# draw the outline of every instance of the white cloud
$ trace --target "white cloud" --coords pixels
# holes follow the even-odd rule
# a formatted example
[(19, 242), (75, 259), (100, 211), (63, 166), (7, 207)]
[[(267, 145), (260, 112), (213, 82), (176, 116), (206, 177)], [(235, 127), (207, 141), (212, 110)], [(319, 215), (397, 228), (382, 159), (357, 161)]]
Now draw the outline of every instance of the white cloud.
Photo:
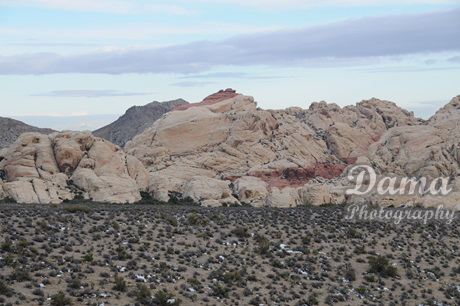
[(16, 7), (20, 6), (27, 7), (35, 7), (51, 9), (76, 11), (89, 12), (96, 12), (120, 14), (162, 14), (181, 15), (192, 14), (196, 13), (193, 11), (178, 5), (164, 4), (152, 4), (148, 1), (108, 0), (0, 0), (0, 6), (12, 6)]

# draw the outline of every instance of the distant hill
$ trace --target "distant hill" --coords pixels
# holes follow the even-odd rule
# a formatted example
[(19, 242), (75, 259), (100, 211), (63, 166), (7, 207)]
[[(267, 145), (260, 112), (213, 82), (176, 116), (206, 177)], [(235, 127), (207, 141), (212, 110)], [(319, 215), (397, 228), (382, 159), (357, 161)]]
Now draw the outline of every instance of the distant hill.
[(40, 128), (33, 126), (28, 125), (23, 122), (16, 120), (10, 118), (0, 117), (0, 149), (10, 146), (22, 133), (29, 132), (38, 132), (44, 134), (49, 134), (55, 132), (54, 130), (45, 128)]
[(125, 143), (144, 131), (145, 129), (149, 127), (164, 114), (177, 107), (183, 105), (188, 104), (188, 102), (182, 99), (178, 99), (176, 100), (161, 102), (152, 102), (143, 106), (134, 106), (128, 109), (124, 115), (112, 123), (93, 132), (93, 135), (106, 139), (113, 143), (123, 147)]

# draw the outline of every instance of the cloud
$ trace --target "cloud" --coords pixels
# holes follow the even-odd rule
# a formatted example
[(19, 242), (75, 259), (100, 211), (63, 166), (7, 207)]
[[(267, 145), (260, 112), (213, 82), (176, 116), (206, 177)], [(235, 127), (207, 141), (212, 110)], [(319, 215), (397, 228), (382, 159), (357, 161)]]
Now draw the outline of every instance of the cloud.
[(171, 84), (172, 86), (183, 87), (199, 87), (204, 86), (209, 84), (213, 84), (215, 82), (208, 82), (202, 81), (204, 82), (190, 81), (182, 81), (184, 82), (179, 82)]
[[(52, 28), (48, 27), (44, 28), (6, 28), (0, 29), (0, 33), (6, 34), (16, 38), (19, 37), (50, 40), (50, 38), (60, 41), (69, 37), (84, 39), (127, 39), (131, 40), (136, 39), (146, 40), (147, 37), (157, 37), (163, 35), (227, 35), (225, 36), (234, 35), (246, 34), (250, 28), (252, 32), (272, 31), (281, 29), (283, 27), (270, 25), (242, 24), (244, 23), (236, 24), (221, 22), (203, 22), (203, 24), (182, 26), (162, 25), (138, 24), (106, 26), (89, 27), (69, 28)], [(157, 44), (151, 44), (155, 46), (162, 46)], [(55, 45), (60, 45), (56, 41)]]
[(60, 55), (53, 53), (37, 53), (0, 57), (0, 74), (97, 73), (113, 74), (132, 73), (171, 73), (194, 74), (224, 65), (243, 66), (263, 65), (270, 66), (305, 66), (323, 63), (363, 60), (380, 57), (401, 56), (420, 53), (453, 52), (460, 51), (460, 8), (456, 9), (419, 14), (364, 18), (332, 23), (314, 27), (273, 31), (239, 36), (219, 41), (197, 41), (192, 43), (155, 48), (102, 51), (76, 55)]
[(373, 73), (389, 73), (410, 72), (417, 72), (432, 71), (453, 70), (460, 70), (460, 66), (456, 67), (417, 67), (404, 66), (400, 67), (385, 67), (369, 68), (356, 70), (360, 72)]
[(42, 93), (32, 94), (32, 96), (43, 97), (77, 97), (92, 98), (105, 97), (126, 96), (131, 96), (148, 95), (153, 93), (129, 92), (114, 90), (88, 90), (82, 89), (84, 90), (61, 90)]
[(456, 4), (460, 3), (460, 0), (282, 0), (284, 1), (276, 0), (253, 0), (249, 1), (245, 0), (185, 0), (182, 2), (201, 2), (208, 3), (211, 5), (219, 5), (224, 4), (231, 5), (235, 5), (262, 10), (281, 10), (304, 9), (314, 7), (338, 7), (361, 6), (392, 5), (412, 5), (435, 4), (437, 5), (442, 4)]
[(0, 0), (0, 6), (7, 7), (34, 7), (50, 9), (89, 12), (109, 13), (120, 14), (159, 14), (180, 15), (192, 14), (196, 13), (179, 5), (151, 4), (147, 1), (109, 0), (74, 0), (70, 1), (60, 0)]
[(448, 62), (456, 63), (460, 63), (460, 56), (455, 56), (450, 58), (449, 57)]
[(255, 74), (251, 73), (239, 72), (215, 72), (213, 73), (207, 73), (199, 74), (187, 75), (179, 77), (181, 79), (210, 79), (223, 78), (246, 79), (271, 79), (288, 78), (284, 76), (271, 76)]

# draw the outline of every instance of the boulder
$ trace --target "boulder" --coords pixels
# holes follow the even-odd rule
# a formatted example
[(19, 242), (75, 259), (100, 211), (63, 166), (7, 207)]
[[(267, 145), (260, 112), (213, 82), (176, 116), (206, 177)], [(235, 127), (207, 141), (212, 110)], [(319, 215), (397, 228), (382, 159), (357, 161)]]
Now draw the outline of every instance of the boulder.
[(245, 176), (237, 179), (233, 184), (234, 188), (234, 192), (238, 195), (238, 198), (241, 203), (245, 203), (255, 207), (261, 207), (266, 205), (266, 201), (269, 194), (269, 188), (268, 184), (259, 178), (250, 176)]
[[(202, 206), (220, 206), (225, 205), (238, 204), (238, 200), (232, 196), (232, 191), (229, 186), (230, 182), (212, 178), (200, 176), (196, 176), (186, 181), (182, 189), (182, 194), (184, 198), (189, 197), (196, 202), (202, 202)], [(216, 204), (219, 203), (220, 205)]]
[(346, 203), (346, 196), (345, 194), (346, 188), (342, 186), (338, 186), (330, 183), (307, 183), (303, 188), (299, 188), (298, 193), (299, 191), (300, 204), (305, 205), (311, 205), (318, 206), (328, 204), (332, 204), (336, 205)]
[(299, 196), (297, 188), (288, 187), (281, 189), (275, 187), (271, 187), (271, 192), (267, 198), (267, 205), (271, 207), (285, 208), (290, 207), (294, 207), (298, 205), (299, 201)]

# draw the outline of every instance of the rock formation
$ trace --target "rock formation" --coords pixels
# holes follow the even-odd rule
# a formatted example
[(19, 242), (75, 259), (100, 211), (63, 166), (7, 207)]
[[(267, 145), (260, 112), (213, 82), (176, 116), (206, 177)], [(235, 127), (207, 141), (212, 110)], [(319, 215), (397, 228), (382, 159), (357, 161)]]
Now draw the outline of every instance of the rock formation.
[(164, 114), (177, 107), (189, 104), (185, 100), (181, 99), (164, 102), (152, 102), (143, 106), (134, 106), (128, 109), (124, 115), (112, 123), (93, 132), (95, 136), (103, 138), (119, 146), (123, 147), (127, 141), (131, 140), (135, 136), (139, 134), (149, 127)]
[[(460, 130), (457, 124), (460, 118), (460, 96), (456, 97), (427, 121), (415, 118), (412, 113), (399, 108), (395, 103), (372, 98), (344, 108), (324, 102), (315, 102), (307, 109), (293, 107), (282, 110), (265, 110), (258, 108), (254, 99), (227, 89), (214, 94), (197, 103), (179, 106), (164, 114), (149, 127), (126, 143), (124, 151), (114, 144), (83, 132), (69, 132), (47, 135), (32, 133), (24, 134), (11, 146), (0, 153), (0, 197), (10, 197), (20, 202), (31, 203), (55, 203), (76, 197), (116, 203), (134, 202), (140, 199), (139, 191), (146, 191), (156, 199), (165, 202), (176, 197), (198, 202), (205, 206), (240, 205), (287, 207), (302, 205), (313, 205), (370, 202), (385, 205), (414, 205), (435, 206), (444, 203), (448, 208), (460, 209), (460, 180), (456, 178), (460, 175), (458, 142)], [(406, 176), (432, 179), (442, 176), (447, 177), (454, 191), (445, 198), (420, 194), (403, 196), (378, 194), (375, 187), (365, 195), (348, 195), (345, 191), (353, 187), (356, 177), (351, 180), (347, 175), (350, 169), (357, 165), (365, 165), (375, 170), (379, 178), (389, 175), (398, 178)], [(370, 184), (367, 176), (363, 185)]]
[(120, 203), (131, 203), (140, 200), (140, 191), (148, 186), (148, 174), (138, 159), (132, 156), (128, 156), (117, 146), (107, 141), (93, 136), (88, 132), (62, 132), (48, 135), (36, 133), (24, 133), (7, 149), (2, 151), (2, 156), (0, 156), (1, 182), (4, 195), (11, 198), (20, 203), (59, 203), (65, 200), (70, 200), (76, 197), (82, 199), (90, 199), (94, 201)]
[[(304, 194), (304, 185), (316, 177), (331, 179), (340, 176), (349, 163), (353, 163), (359, 157), (366, 154), (370, 145), (375, 142), (390, 128), (401, 126), (417, 125), (421, 123), (411, 113), (401, 109), (391, 102), (374, 99), (363, 101), (354, 106), (342, 108), (336, 105), (323, 102), (312, 104), (309, 109), (291, 108), (284, 110), (263, 110), (258, 108), (253, 98), (236, 93), (232, 90), (228, 89), (212, 95), (201, 102), (180, 107), (162, 117), (149, 128), (126, 144), (125, 149), (127, 153), (138, 157), (153, 175), (148, 189), (156, 199), (167, 200), (168, 190), (184, 193), (185, 187), (199, 175), (202, 182), (206, 176), (210, 181), (222, 179), (232, 182), (233, 193), (238, 197), (240, 202), (256, 205), (293, 206), (306, 203), (311, 200), (299, 194)], [(213, 199), (227, 205), (227, 198)]]
[(0, 117), (0, 150), (9, 146), (23, 133), (28, 132), (36, 132), (44, 134), (49, 134), (55, 132), (52, 129), (40, 128), (28, 125), (20, 121), (8, 118)]

